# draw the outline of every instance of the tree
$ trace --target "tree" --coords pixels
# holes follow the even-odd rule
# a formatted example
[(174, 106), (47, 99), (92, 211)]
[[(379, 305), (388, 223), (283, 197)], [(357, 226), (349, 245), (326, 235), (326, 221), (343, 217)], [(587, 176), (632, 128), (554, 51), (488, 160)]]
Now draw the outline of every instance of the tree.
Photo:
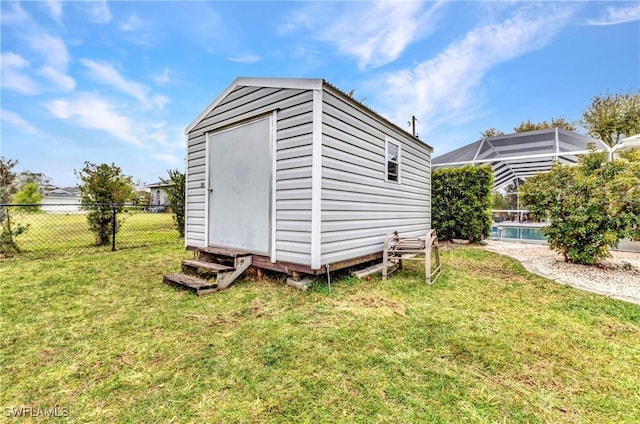
[[(13, 226), (10, 213), (8, 206), (0, 206), (0, 254), (9, 255), (19, 252), (20, 250), (15, 241), (15, 238), (26, 231), (29, 227), (18, 224)], [(17, 160), (6, 159), (0, 156), (0, 205), (10, 203), (16, 190), (15, 182), (16, 174), (11, 170), (18, 164)]]
[(123, 174), (121, 169), (114, 164), (109, 165), (105, 164), (97, 165), (86, 161), (84, 168), (80, 171), (75, 171), (76, 176), (83, 182), (77, 186), (80, 190), (81, 202), (89, 212), (87, 216), (90, 228), (95, 233), (97, 245), (105, 245), (111, 243), (111, 235), (116, 233), (121, 222), (117, 222), (113, 229), (113, 214), (122, 212), (124, 203), (133, 201), (136, 195), (131, 177)]
[(576, 131), (576, 126), (574, 122), (570, 122), (565, 120), (565, 118), (561, 117), (557, 117), (559, 118), (551, 118), (551, 127), (553, 128), (557, 128), (564, 129), (568, 131)]
[(173, 216), (176, 227), (181, 237), (184, 237), (185, 229), (185, 215), (186, 193), (186, 175), (182, 172), (176, 169), (177, 170), (168, 170), (169, 179), (167, 180), (160, 178), (161, 182), (171, 204), (171, 208), (173, 212)]
[(486, 138), (500, 136), (506, 134), (500, 130), (497, 129), (492, 127), (482, 132), (481, 133), (482, 137), (488, 137)]
[(493, 192), (492, 193), (492, 209), (497, 210), (508, 210), (510, 207), (509, 201), (506, 198), (502, 193), (495, 191)]
[(38, 205), (42, 200), (42, 195), (39, 190), (39, 186), (35, 182), (30, 182), (23, 185), (21, 189), (15, 195), (14, 201), (19, 204), (30, 204), (35, 206), (20, 206), (19, 209), (28, 212), (36, 212), (40, 209)]
[(550, 217), (550, 225), (541, 230), (546, 236), (550, 247), (562, 254), (567, 262), (586, 264), (594, 264), (609, 256), (609, 248), (617, 245), (620, 239), (627, 237), (636, 239), (640, 238), (640, 152), (634, 151), (623, 154), (623, 158), (608, 162), (606, 153), (593, 151), (579, 159), (578, 166), (555, 164), (549, 173), (539, 174), (528, 179), (521, 188), (521, 195), (535, 217)]
[(51, 180), (44, 173), (40, 173), (28, 171), (24, 171), (16, 176), (15, 184), (18, 190), (20, 190), (27, 184), (31, 183), (35, 184), (39, 191), (42, 191), (44, 185), (49, 184)]
[(532, 131), (551, 128), (559, 128), (571, 131), (577, 130), (574, 124), (566, 120), (562, 117), (557, 118), (551, 118), (551, 123), (548, 123), (546, 120), (539, 123), (534, 123), (529, 120), (521, 122), (518, 126), (514, 127), (514, 132), (518, 133), (523, 132)]
[(0, 157), (0, 203), (10, 203), (13, 195), (16, 190), (14, 182), (16, 178), (16, 174), (11, 170), (18, 164), (18, 160), (5, 159), (4, 157)]
[(587, 130), (588, 134), (601, 140), (612, 147), (619, 143), (621, 138), (634, 135), (640, 133), (640, 90), (635, 94), (628, 93), (612, 95), (610, 94), (597, 96), (592, 99), (591, 103), (583, 114), (581, 125)]

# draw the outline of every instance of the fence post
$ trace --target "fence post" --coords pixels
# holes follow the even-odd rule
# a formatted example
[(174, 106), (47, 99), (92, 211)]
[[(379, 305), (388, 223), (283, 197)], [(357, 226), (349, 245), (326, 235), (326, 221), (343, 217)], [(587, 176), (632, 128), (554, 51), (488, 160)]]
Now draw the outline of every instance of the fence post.
[(114, 203), (112, 206), (112, 251), (116, 251), (116, 221), (117, 223), (116, 216), (117, 209)]

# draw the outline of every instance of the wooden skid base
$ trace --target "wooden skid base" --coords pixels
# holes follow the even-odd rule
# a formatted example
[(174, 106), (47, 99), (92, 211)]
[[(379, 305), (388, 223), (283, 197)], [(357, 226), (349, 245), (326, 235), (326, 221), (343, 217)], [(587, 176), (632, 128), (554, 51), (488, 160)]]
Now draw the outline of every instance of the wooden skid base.
[[(254, 255), (252, 265), (256, 268), (279, 272), (291, 275), (295, 272), (302, 274), (313, 275), (320, 275), (325, 274), (327, 270), (324, 266), (319, 269), (313, 269), (308, 266), (279, 261), (275, 263), (271, 262), (269, 257), (257, 255)], [(383, 254), (384, 253), (381, 252), (332, 263), (329, 268), (331, 272), (377, 260), (382, 258)]]
[(163, 276), (163, 282), (167, 284), (182, 288), (185, 288), (193, 292), (199, 296), (217, 291), (218, 291), (217, 285), (203, 279), (183, 274), (176, 273), (172, 274), (167, 274)]
[(375, 264), (366, 268), (355, 271), (351, 274), (357, 278), (361, 279), (376, 273), (381, 273), (384, 266), (384, 264), (380, 263), (379, 264)]

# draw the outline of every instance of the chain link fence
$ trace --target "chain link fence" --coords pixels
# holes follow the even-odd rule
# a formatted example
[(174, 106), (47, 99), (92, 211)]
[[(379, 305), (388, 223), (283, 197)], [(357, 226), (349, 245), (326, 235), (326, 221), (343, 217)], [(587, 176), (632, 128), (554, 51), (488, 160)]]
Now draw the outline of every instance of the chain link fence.
[[(184, 242), (175, 226), (174, 216), (169, 206), (144, 206), (128, 204), (122, 205), (90, 204), (61, 204), (0, 204), (0, 256), (6, 256), (11, 252), (7, 245), (8, 236), (18, 251), (15, 255), (36, 256), (63, 255), (85, 252), (105, 251), (168, 244), (180, 245)], [(104, 217), (100, 226), (92, 230), (88, 218), (91, 213), (99, 210)]]

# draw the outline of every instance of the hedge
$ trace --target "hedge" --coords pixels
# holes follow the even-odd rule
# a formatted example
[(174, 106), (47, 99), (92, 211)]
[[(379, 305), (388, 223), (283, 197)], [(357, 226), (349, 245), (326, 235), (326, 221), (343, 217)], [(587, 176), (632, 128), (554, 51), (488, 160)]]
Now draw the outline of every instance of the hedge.
[(491, 227), (491, 194), (494, 179), (491, 165), (484, 165), (475, 167), (469, 165), (463, 167), (438, 169), (432, 173), (432, 227), (436, 229), (439, 239), (444, 240), (461, 239), (473, 242), (478, 242), (489, 236)]

